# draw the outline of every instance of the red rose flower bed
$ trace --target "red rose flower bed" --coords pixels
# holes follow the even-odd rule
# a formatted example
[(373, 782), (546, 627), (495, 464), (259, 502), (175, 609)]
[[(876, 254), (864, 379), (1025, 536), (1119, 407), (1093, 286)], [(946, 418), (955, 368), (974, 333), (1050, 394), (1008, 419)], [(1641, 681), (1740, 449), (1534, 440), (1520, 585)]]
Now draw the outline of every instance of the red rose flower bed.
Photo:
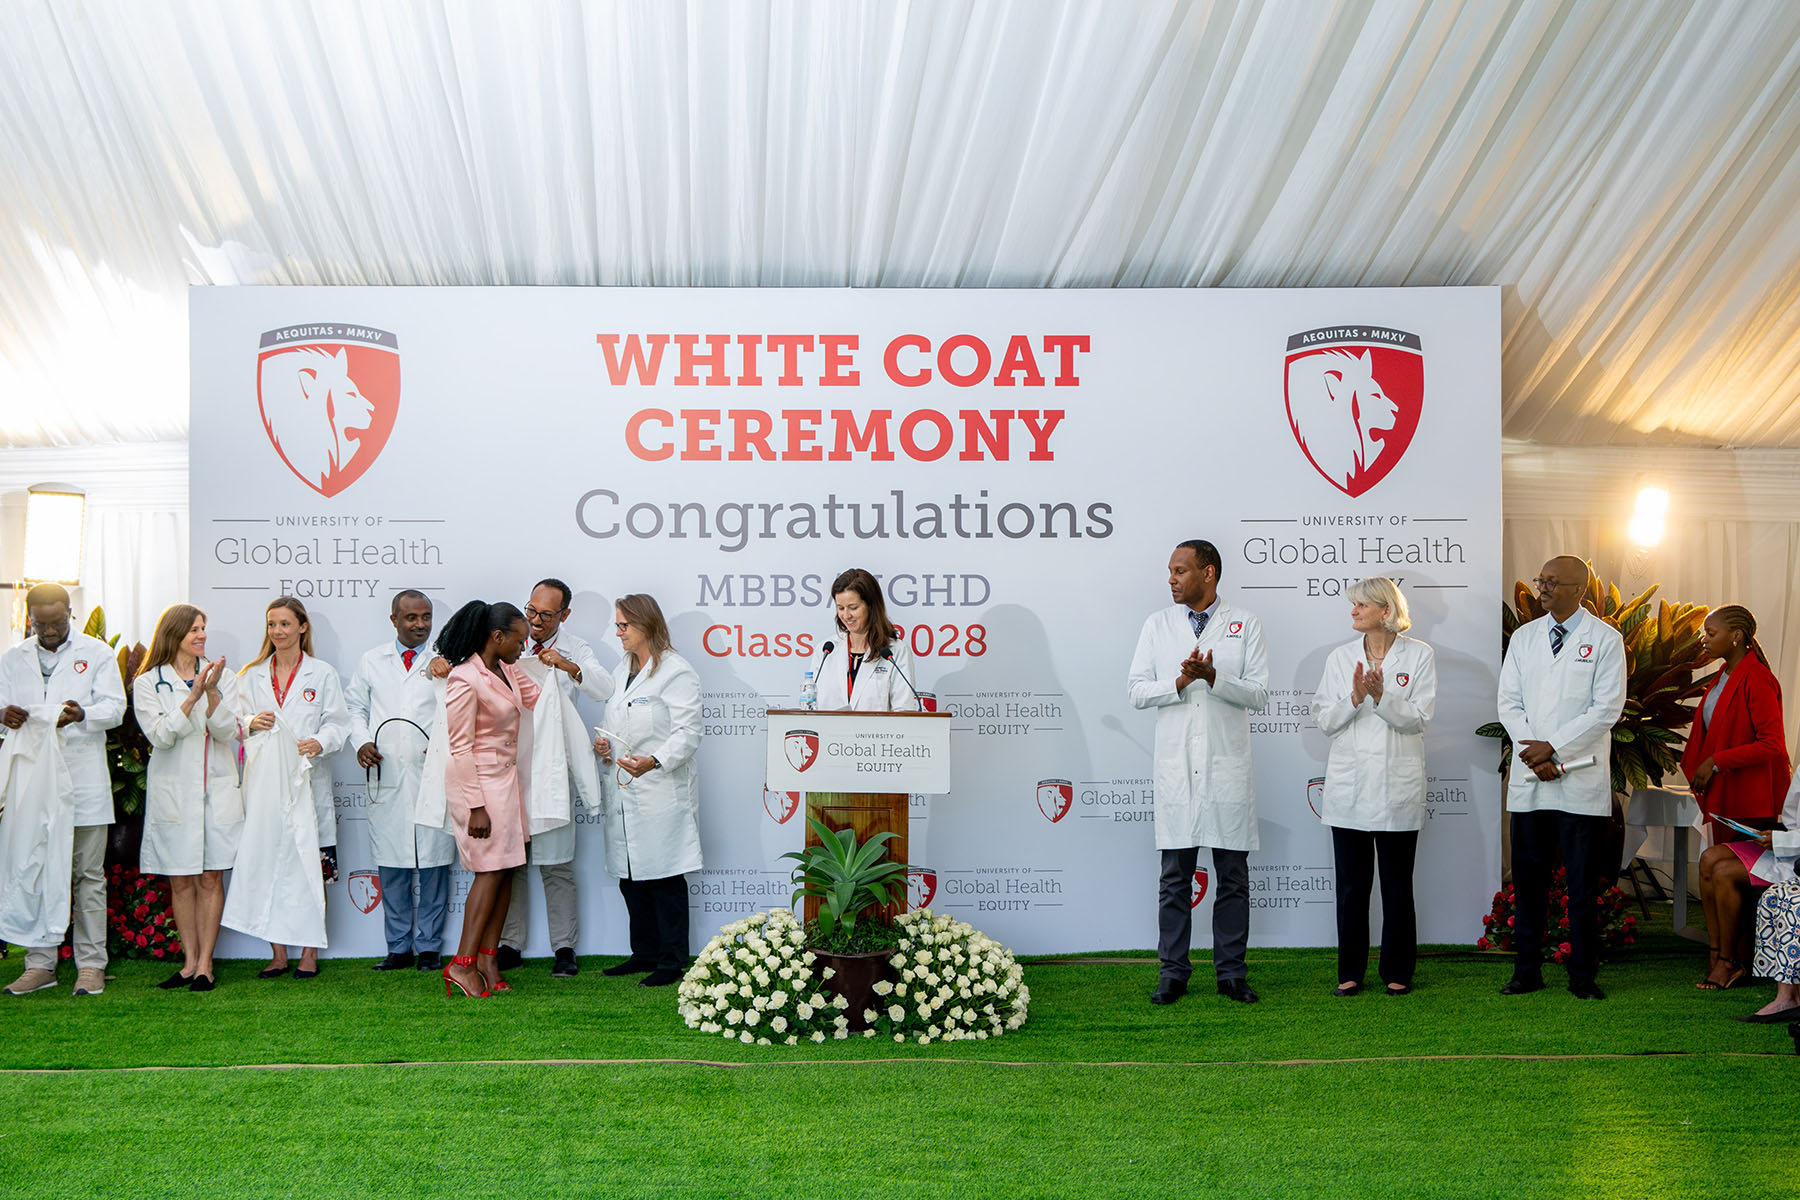
[[(1600, 929), (1599, 946), (1602, 954), (1635, 944), (1638, 919), (1629, 913), (1629, 900), (1616, 885), (1607, 888), (1597, 899), (1596, 906)], [(1572, 951), (1566, 932), (1570, 927), (1568, 912), (1566, 868), (1559, 866), (1552, 876), (1546, 919), (1546, 957), (1558, 964), (1565, 963)], [(1475, 943), (1477, 949), (1515, 950), (1516, 898), (1514, 884), (1508, 883), (1494, 895), (1492, 911), (1482, 919), (1486, 932)]]

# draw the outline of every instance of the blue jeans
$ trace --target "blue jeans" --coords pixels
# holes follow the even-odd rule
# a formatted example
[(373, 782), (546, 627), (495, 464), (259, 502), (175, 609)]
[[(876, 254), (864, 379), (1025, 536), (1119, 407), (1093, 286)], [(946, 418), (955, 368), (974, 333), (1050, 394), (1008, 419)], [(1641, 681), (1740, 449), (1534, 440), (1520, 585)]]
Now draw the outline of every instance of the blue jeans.
[[(382, 902), (387, 950), (391, 954), (440, 953), (448, 906), (451, 870), (449, 866), (415, 869), (383, 866), (377, 868), (382, 890)], [(418, 878), (417, 897), (415, 902), (414, 875)]]

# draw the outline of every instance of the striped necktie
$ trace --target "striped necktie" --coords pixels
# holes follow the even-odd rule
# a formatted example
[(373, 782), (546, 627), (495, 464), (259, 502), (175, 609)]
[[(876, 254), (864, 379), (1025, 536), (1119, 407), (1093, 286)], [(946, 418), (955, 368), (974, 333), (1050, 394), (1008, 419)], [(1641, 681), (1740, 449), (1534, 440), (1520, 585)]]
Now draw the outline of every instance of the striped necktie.
[(1551, 646), (1553, 657), (1559, 655), (1564, 643), (1567, 629), (1560, 623), (1555, 623), (1551, 628), (1550, 634)]

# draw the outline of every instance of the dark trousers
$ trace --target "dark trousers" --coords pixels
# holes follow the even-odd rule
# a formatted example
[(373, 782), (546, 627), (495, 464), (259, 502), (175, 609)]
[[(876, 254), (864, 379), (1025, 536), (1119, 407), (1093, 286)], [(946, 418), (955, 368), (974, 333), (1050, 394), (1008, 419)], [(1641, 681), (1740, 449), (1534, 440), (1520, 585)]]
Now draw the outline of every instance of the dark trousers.
[(1597, 905), (1599, 866), (1595, 858), (1604, 838), (1608, 818), (1550, 810), (1512, 814), (1512, 854), (1515, 891), (1515, 976), (1541, 975), (1547, 909), (1556, 849), (1560, 846), (1567, 881), (1570, 956), (1566, 964), (1570, 981), (1593, 981), (1597, 972), (1598, 948)]
[[(385, 939), (388, 953), (439, 953), (441, 949), (450, 892), (450, 866), (416, 869), (397, 867), (377, 867), (377, 873), (381, 884)], [(416, 899), (414, 888), (415, 875), (418, 883)]]
[(619, 886), (627, 908), (629, 924), (630, 957), (641, 962), (653, 963), (660, 969), (685, 970), (688, 962), (689, 940), (689, 909), (685, 876), (679, 875), (656, 880), (620, 879)]
[(1362, 983), (1368, 963), (1370, 938), (1370, 900), (1378, 863), (1383, 916), (1379, 970), (1383, 983), (1411, 984), (1417, 956), (1417, 934), (1412, 881), (1419, 831), (1368, 831), (1331, 827), (1336, 870), (1338, 959), (1338, 982)]
[[(1214, 873), (1213, 936), (1215, 976), (1221, 981), (1245, 978), (1249, 919), (1248, 851), (1212, 849)], [(1161, 850), (1158, 921), (1159, 927), (1158, 949), (1162, 978), (1186, 981), (1193, 970), (1190, 958), (1194, 876), (1198, 861), (1199, 847)]]

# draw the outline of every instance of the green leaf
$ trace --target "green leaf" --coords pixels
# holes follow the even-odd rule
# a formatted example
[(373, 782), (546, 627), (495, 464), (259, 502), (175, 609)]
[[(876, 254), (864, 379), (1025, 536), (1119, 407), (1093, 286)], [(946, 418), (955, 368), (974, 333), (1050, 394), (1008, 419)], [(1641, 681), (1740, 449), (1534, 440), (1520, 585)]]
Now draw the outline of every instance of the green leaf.
[(1484, 724), (1475, 731), (1476, 736), (1487, 738), (1505, 738), (1509, 736), (1505, 727), (1502, 723), (1496, 721)]

